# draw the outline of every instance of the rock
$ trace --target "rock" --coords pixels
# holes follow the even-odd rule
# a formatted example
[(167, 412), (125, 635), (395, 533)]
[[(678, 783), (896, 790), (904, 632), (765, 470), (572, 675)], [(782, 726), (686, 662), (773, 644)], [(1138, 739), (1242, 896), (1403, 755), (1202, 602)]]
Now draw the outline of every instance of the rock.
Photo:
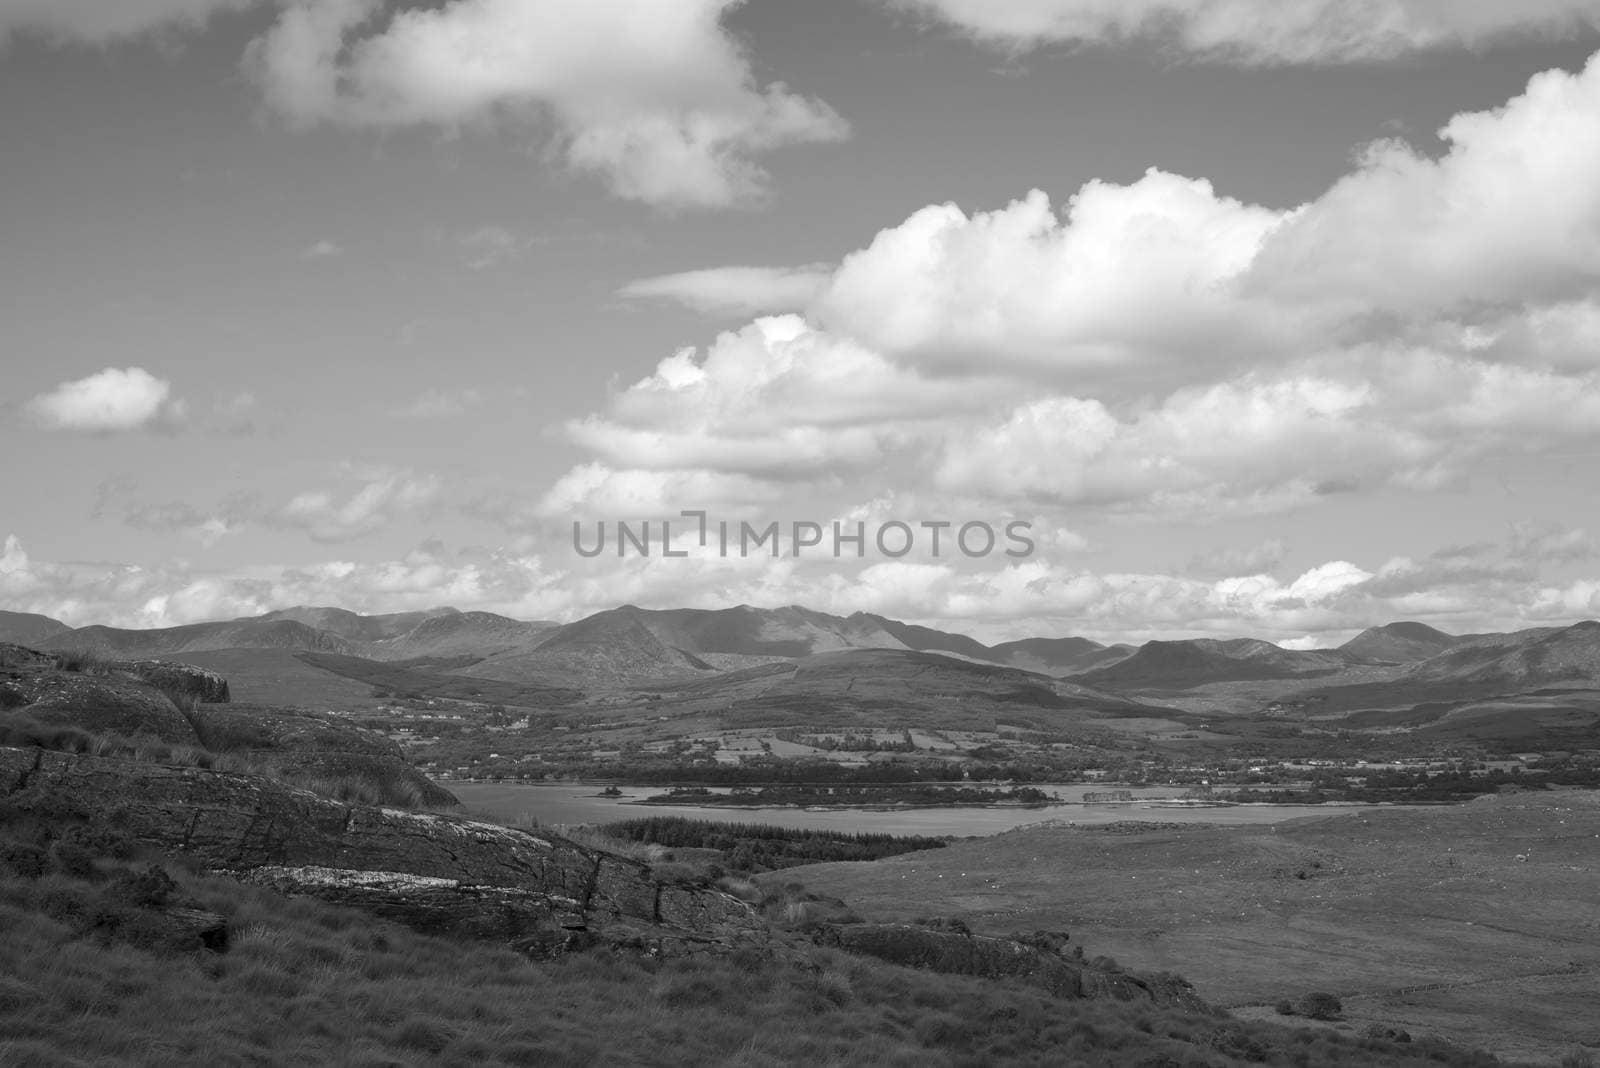
[(192, 665), (165, 660), (134, 660), (116, 662), (113, 667), (133, 675), (169, 696), (177, 695), (208, 703), (225, 703), (231, 700), (227, 680), (218, 673)]
[(212, 752), (239, 754), (252, 763), (278, 768), (278, 776), (303, 785), (320, 781), (348, 792), (351, 799), (423, 808), (455, 808), (461, 803), (452, 793), (427, 778), (408, 762), (402, 749), (388, 737), (325, 713), (261, 705), (200, 706), (188, 714), (203, 745)]
[(550, 952), (577, 941), (594, 941), (666, 954), (725, 950), (770, 939), (767, 929), (746, 903), (708, 887), (662, 885), (642, 862), (589, 849), (557, 836), (523, 832), (463, 818), (341, 804), (269, 778), (33, 750), (0, 748), (0, 795), (14, 811), (41, 819), (99, 826), (213, 869), (284, 890), (352, 904), (429, 929), (476, 932), (530, 952)]
[(126, 737), (151, 736), (170, 744), (197, 745), (199, 740), (188, 720), (167, 698), (138, 681), (112, 674), (94, 675), (52, 671), (15, 674), (6, 680), (7, 690), (24, 699), (19, 706), (9, 697), (15, 712), (40, 722), (70, 724), (90, 733), (118, 734)]

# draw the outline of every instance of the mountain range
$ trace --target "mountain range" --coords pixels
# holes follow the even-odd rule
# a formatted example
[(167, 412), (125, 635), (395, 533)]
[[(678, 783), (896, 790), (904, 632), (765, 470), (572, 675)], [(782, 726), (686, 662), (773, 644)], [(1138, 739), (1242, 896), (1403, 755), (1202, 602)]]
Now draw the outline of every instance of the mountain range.
[(1031, 638), (989, 646), (970, 637), (862, 613), (841, 617), (801, 607), (649, 610), (626, 604), (564, 625), (452, 608), (369, 616), (331, 607), (293, 607), (247, 618), (144, 630), (93, 625), (75, 628), (41, 615), (0, 611), (0, 640), (52, 651), (86, 651), (124, 659), (248, 649), (328, 654), (383, 662), (449, 660), (452, 673), (488, 680), (581, 688), (700, 678), (841, 652), (872, 650), (925, 654), (1071, 681), (1099, 692), (1174, 692), (1218, 682), (1324, 680), (1332, 684), (1357, 667), (1407, 685), (1464, 684), (1518, 688), (1600, 681), (1600, 621), (1498, 634), (1450, 635), (1418, 622), (1397, 622), (1368, 629), (1336, 649), (1297, 651), (1254, 639), (1194, 639), (1109, 646), (1080, 637)]

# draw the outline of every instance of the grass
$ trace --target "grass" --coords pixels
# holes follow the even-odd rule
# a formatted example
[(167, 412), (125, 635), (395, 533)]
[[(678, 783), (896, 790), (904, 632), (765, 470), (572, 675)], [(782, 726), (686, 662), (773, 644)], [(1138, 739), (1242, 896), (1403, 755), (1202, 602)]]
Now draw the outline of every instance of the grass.
[[(110, 842), (96, 855), (87, 842), (42, 841), (32, 829), (11, 826), (0, 855), (0, 1062), (15, 1068), (94, 1064), (166, 1065), (619, 1066), (905, 1065), (920, 1068), (1000, 1065), (1177, 1066), (1493, 1064), (1441, 1045), (1294, 1032), (1143, 1004), (1058, 1000), (1024, 988), (904, 969), (828, 950), (799, 949), (779, 960), (749, 949), (726, 956), (660, 961), (599, 951), (538, 964), (503, 949), (420, 935), (350, 910), (276, 895), (167, 866), (156, 869)], [(226, 917), (232, 937), (224, 953), (162, 934), (161, 912), (176, 900)]]
[(1594, 872), (1600, 869), (1600, 801), (1589, 791), (1493, 797), (1457, 806), (1319, 817), (1266, 827), (1164, 826), (1032, 828), (865, 864), (818, 865), (759, 879), (796, 878), (818, 893), (841, 897), (870, 920), (907, 921), (927, 912), (960, 918), (980, 933), (1004, 934), (1022, 928), (1071, 931), (1073, 939), (1138, 971), (1173, 970), (1192, 980), (1202, 997), (1268, 1018), (1274, 1002), (1324, 990), (1339, 997), (1352, 1032), (1374, 1023), (1420, 1035), (1432, 1032), (1491, 1047), (1509, 1057), (1549, 1057), (1574, 1044), (1600, 1045), (1592, 1004), (1600, 938), (1593, 926)]
[(292, 754), (280, 760), (267, 756), (213, 750), (200, 746), (167, 742), (147, 734), (130, 738), (114, 733), (86, 731), (76, 725), (38, 721), (24, 715), (0, 716), (0, 746), (31, 748), (160, 765), (197, 768), (221, 773), (257, 775), (275, 779), (340, 802), (414, 809), (428, 808), (436, 803), (421, 785), (402, 776), (379, 774), (359, 768), (343, 773), (320, 769), (314, 764), (304, 768), (294, 766)]

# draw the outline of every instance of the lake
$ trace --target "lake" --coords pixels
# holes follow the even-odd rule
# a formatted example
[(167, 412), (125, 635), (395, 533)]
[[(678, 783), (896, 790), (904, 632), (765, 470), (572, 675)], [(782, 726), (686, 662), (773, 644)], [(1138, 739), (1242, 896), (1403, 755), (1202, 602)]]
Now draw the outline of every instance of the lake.
[(1134, 788), (1131, 803), (1083, 803), (1083, 794), (1110, 789), (1099, 784), (1043, 785), (1039, 787), (1068, 803), (1038, 808), (918, 808), (879, 810), (846, 809), (818, 810), (783, 807), (699, 807), (691, 805), (639, 805), (641, 799), (667, 792), (667, 787), (622, 787), (622, 797), (598, 797), (602, 784), (537, 784), (448, 781), (441, 784), (457, 795), (469, 810), (503, 821), (533, 819), (546, 826), (597, 824), (650, 816), (673, 816), (738, 823), (759, 823), (793, 828), (932, 836), (986, 836), (1045, 821), (1097, 824), (1126, 821), (1181, 822), (1238, 825), (1264, 825), (1307, 816), (1326, 816), (1404, 806), (1321, 805), (1247, 805), (1212, 807), (1158, 803), (1178, 799), (1184, 791), (1172, 788)]

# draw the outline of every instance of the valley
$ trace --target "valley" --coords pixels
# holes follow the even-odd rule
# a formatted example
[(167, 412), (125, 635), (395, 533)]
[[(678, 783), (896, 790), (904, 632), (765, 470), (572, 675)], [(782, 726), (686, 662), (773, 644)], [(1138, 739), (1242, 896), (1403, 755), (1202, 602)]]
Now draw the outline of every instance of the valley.
[[(427, 802), (441, 817), (642, 857), (652, 877), (778, 901), (829, 946), (934, 939), (1022, 939), (1063, 930), (1093, 958), (1138, 975), (1179, 974), (1235, 1020), (1348, 1035), (1408, 1032), (1485, 1050), (1512, 1063), (1539, 1064), (1600, 1041), (1586, 1020), (1600, 955), (1592, 917), (1600, 907), (1600, 624), (1456, 637), (1410, 622), (1374, 628), (1337, 650), (1295, 651), (1248, 639), (1151, 642), (1135, 649), (1060, 637), (990, 645), (877, 617), (742, 607), (721, 612), (656, 612), (627, 607), (562, 626), (445, 610), (377, 618), (313, 608), (153, 632), (76, 628), (0, 612), (0, 641), (28, 636), (42, 651), (20, 649), (4, 701), (23, 737), (60, 738), (50, 730), (137, 730), (164, 723), (168, 749), (117, 742), (141, 761), (192, 759), (230, 773), (267, 774), (349, 805)], [(260, 857), (260, 884), (404, 916), (441, 915), (480, 931), (474, 905), (412, 902), (416, 889), (372, 888), (369, 874), (326, 877)], [(89, 709), (129, 701), (142, 663), (224, 684), (232, 703), (178, 702), (184, 723), (139, 697), (140, 720)], [(800, 853), (778, 872), (742, 867), (784, 835), (832, 835), (887, 842), (871, 859), (815, 863)], [(672, 848), (650, 838), (689, 824), (743, 846)], [(1334, 1022), (1279, 1011), (1315, 994), (1333, 994), (1345, 1007)], [(149, 814), (148, 831), (174, 848), (199, 847)], [(472, 876), (521, 884), (486, 853)], [(635, 926), (652, 911), (619, 904)], [(335, 856), (333, 837), (304, 855)], [(355, 816), (316, 815), (324, 829)], [(649, 937), (699, 939), (676, 929)]]

